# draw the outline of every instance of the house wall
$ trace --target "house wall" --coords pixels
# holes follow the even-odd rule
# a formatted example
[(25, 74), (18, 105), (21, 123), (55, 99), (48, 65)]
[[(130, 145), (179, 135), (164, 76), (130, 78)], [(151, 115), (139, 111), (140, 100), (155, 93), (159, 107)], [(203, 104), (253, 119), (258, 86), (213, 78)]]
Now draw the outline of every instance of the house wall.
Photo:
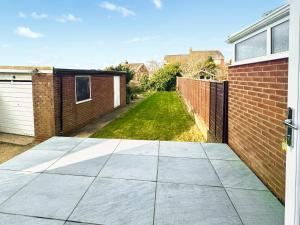
[[(63, 78), (63, 134), (69, 133), (75, 130), (84, 126), (95, 119), (105, 114), (114, 110), (114, 99), (113, 76), (109, 75), (91, 75), (91, 98), (93, 100), (77, 104), (76, 105), (75, 94), (75, 75), (64, 75)], [(121, 76), (120, 82), (121, 84), (120, 92), (121, 96), (121, 106), (124, 106), (126, 103), (126, 91), (125, 76)], [(60, 101), (60, 96), (61, 95), (57, 94), (56, 119), (56, 126), (60, 128), (60, 109), (59, 105)], [(56, 89), (59, 89), (60, 82), (58, 80), (61, 79), (57, 76), (55, 79), (57, 80), (56, 84)]]
[(264, 62), (230, 67), (229, 72), (229, 90), (228, 133), (228, 144), (248, 165), (273, 192), (280, 200), (284, 201), (285, 185), (285, 153), (282, 149), (282, 144), (285, 134), (285, 128), (282, 121), (286, 118), (288, 82), (288, 59), (277, 60)]
[(54, 101), (54, 86), (53, 73), (47, 74), (32, 74), (32, 84), (33, 100), (34, 120), (35, 136), (38, 141), (44, 140), (56, 134), (55, 114)]

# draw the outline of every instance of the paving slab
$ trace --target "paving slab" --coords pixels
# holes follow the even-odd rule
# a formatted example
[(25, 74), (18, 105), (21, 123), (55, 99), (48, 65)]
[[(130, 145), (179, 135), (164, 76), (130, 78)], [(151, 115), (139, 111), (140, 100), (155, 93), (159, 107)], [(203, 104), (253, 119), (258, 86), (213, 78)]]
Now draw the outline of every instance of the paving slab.
[(100, 171), (111, 154), (115, 149), (119, 142), (119, 140), (91, 139), (87, 139), (82, 142), (70, 152), (65, 155), (59, 160), (51, 166), (51, 167), (47, 169), (46, 173), (67, 174), (72, 175), (93, 176), (97, 176)]
[(213, 143), (201, 143), (209, 159), (213, 159), (228, 160), (240, 160), (240, 159), (227, 144)]
[(122, 140), (114, 153), (119, 154), (124, 154), (141, 155), (145, 155), (158, 156), (159, 141), (138, 140), (137, 140)]
[(195, 185), (173, 184), (166, 184), (158, 183), (157, 188), (156, 202), (155, 219), (155, 225), (204, 225), (242, 225), (242, 224), (237, 214), (224, 189), (217, 187), (206, 187)]
[(0, 213), (0, 225), (64, 225), (65, 222), (60, 220), (47, 219), (41, 218), (31, 217), (27, 216), (17, 215), (4, 214)]
[(220, 180), (218, 178), (213, 168), (210, 163), (208, 159), (195, 159), (183, 158), (163, 157), (159, 157), (158, 177), (158, 181), (163, 182), (177, 183), (188, 184), (192, 184), (212, 186), (221, 186)]
[(207, 158), (206, 154), (205, 153), (201, 144), (196, 142), (184, 142), (166, 141), (161, 141), (160, 144), (159, 155), (162, 156), (175, 157), (194, 158)]
[(24, 215), (57, 219), (61, 219), (63, 220), (67, 219), (93, 180), (93, 178), (87, 177), (74, 176), (50, 174), (42, 174), (27, 185), (7, 201), (0, 205), (0, 212)]
[(84, 140), (86, 139), (82, 138), (66, 137), (65, 137), (53, 137), (32, 148), (32, 150), (38, 150), (57, 151), (61, 151), (66, 152), (70, 151), (74, 148)]
[(224, 187), (228, 187), (245, 189), (264, 190), (268, 190), (266, 187), (254, 173), (241, 161), (216, 160), (211, 160), (212, 164), (216, 171)]
[(30, 150), (20, 154), (6, 162), (0, 165), (0, 169), (11, 170), (23, 171), (34, 172), (43, 172), (55, 162), (62, 157), (65, 153), (60, 151), (36, 151)]
[(269, 225), (284, 225), (284, 208), (282, 204), (275, 198), (271, 192), (267, 191), (246, 190), (240, 189), (236, 189), (226, 188), (228, 194), (235, 207), (241, 218), (244, 225), (252, 225), (256, 224)]
[(90, 223), (116, 225), (153, 225), (154, 202), (155, 196), (155, 183), (153, 182), (111, 179), (106, 179), (98, 177), (95, 181), (71, 216), (69, 220)]
[(40, 174), (34, 173), (24, 172), (0, 170), (0, 204), (2, 203), (18, 191), (24, 186), (27, 184), (39, 175)]
[(106, 164), (102, 170), (99, 175), (101, 177), (114, 178), (129, 179), (156, 181), (157, 169), (158, 157), (154, 156), (131, 155), (113, 154)]

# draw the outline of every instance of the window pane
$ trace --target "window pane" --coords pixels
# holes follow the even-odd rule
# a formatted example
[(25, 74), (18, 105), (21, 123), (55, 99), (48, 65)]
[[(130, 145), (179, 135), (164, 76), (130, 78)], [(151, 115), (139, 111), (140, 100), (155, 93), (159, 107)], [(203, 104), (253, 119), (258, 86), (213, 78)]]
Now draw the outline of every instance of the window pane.
[(89, 77), (76, 77), (76, 100), (78, 101), (76, 102), (85, 100), (90, 99), (90, 81)]
[(265, 31), (237, 44), (236, 45), (236, 61), (239, 61), (247, 59), (254, 58), (262, 56), (266, 56), (267, 52), (267, 32)]
[(289, 45), (289, 22), (287, 21), (272, 28), (272, 53), (276, 53), (288, 51)]

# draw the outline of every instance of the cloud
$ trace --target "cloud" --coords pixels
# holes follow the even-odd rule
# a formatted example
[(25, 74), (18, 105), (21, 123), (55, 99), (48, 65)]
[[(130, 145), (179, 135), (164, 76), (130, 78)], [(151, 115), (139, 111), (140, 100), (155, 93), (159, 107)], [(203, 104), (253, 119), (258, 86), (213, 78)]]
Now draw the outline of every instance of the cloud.
[(162, 7), (162, 0), (153, 0), (153, 2), (156, 8), (161, 9)]
[(121, 14), (125, 17), (131, 16), (135, 16), (136, 14), (135, 12), (126, 8), (122, 6), (117, 5), (106, 1), (104, 2), (103, 2), (98, 6), (109, 11), (113, 11)]
[(19, 18), (27, 18), (27, 15), (23, 12), (19, 12), (18, 15)]
[(36, 12), (32, 12), (30, 15), (32, 18), (37, 19), (43, 19), (48, 18), (48, 15), (43, 13), (40, 13), (40, 14)]
[(12, 47), (8, 44), (0, 44), (0, 48), (9, 48)]
[(80, 22), (83, 20), (79, 17), (77, 17), (72, 14), (65, 14), (67, 15), (63, 15), (57, 18), (56, 21), (61, 23), (72, 22)]
[(16, 34), (23, 37), (32, 38), (34, 39), (39, 38), (44, 36), (42, 34), (37, 32), (33, 32), (30, 28), (26, 27), (18, 27), (15, 31)]
[(123, 42), (123, 44), (131, 44), (135, 43), (148, 41), (153, 40), (158, 38), (158, 36), (153, 36), (149, 37), (145, 36), (146, 37), (134, 37), (128, 40)]

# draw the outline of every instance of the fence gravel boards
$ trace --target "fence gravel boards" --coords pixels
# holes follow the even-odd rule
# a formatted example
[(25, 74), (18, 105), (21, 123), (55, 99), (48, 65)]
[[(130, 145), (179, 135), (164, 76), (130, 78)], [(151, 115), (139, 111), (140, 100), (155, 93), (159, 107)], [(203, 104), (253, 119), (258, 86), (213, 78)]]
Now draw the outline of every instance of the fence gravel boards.
[(189, 111), (194, 115), (197, 125), (204, 136), (209, 142), (227, 143), (227, 119), (228, 91), (228, 85), (227, 81), (218, 82), (220, 81), (203, 80), (187, 78), (177, 77), (177, 90), (181, 95), (185, 102), (187, 106)]

